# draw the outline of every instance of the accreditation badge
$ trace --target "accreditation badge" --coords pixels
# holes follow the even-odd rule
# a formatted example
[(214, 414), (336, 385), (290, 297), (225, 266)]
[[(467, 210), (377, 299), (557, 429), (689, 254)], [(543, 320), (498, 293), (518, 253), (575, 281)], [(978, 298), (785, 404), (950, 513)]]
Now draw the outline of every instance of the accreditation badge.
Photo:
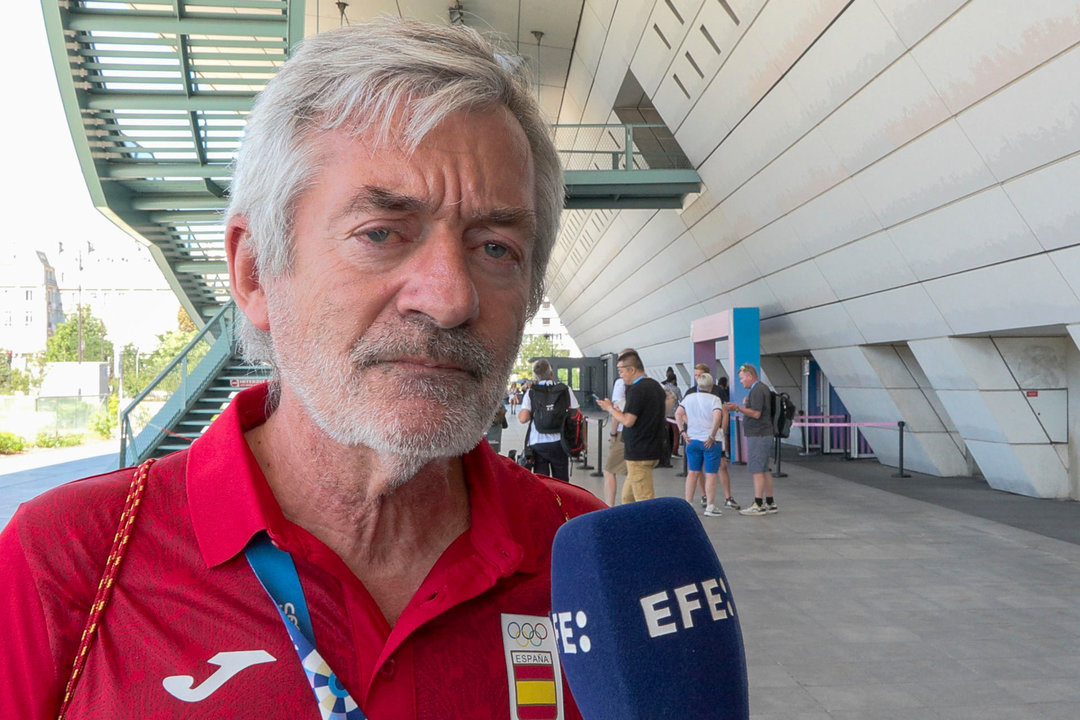
[(544, 616), (501, 614), (502, 636), (508, 676), (510, 707), (510, 720), (564, 720), (563, 684), (554, 633), (549, 618)]

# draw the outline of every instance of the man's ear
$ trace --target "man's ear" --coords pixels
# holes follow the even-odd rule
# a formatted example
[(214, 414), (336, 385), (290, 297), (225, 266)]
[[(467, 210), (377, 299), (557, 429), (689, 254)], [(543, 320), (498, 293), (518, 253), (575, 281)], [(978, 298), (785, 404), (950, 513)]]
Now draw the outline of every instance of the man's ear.
[(264, 289), (257, 269), (246, 218), (236, 215), (229, 220), (225, 232), (225, 245), (229, 269), (231, 294), (237, 305), (255, 327), (263, 331), (269, 331), (269, 320)]

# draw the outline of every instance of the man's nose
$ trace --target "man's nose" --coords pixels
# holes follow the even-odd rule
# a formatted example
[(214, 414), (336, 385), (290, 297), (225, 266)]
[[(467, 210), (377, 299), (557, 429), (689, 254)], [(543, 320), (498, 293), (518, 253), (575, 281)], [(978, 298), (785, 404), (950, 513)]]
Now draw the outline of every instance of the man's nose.
[(470, 266), (468, 250), (458, 234), (447, 230), (438, 230), (430, 234), (413, 254), (406, 270), (409, 274), (398, 296), (398, 309), (402, 314), (421, 313), (428, 316), (441, 328), (457, 327), (475, 319), (479, 312), (479, 297)]

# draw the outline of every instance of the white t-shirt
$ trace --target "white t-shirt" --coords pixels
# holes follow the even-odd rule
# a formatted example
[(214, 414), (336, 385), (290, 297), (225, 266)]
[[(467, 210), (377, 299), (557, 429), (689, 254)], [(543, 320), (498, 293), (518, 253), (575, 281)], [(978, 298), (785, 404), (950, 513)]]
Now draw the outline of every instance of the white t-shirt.
[[(560, 433), (541, 433), (534, 426), (530, 425), (528, 444), (532, 445), (555, 442), (559, 442), (561, 439)], [(526, 392), (522, 400), (521, 410), (529, 410), (531, 415), (531, 392)], [(579, 403), (573, 390), (568, 388), (570, 399), (570, 409), (574, 409), (579, 407)], [(543, 385), (555, 385), (554, 381), (540, 381), (534, 384)]]
[[(626, 393), (626, 387), (625, 382), (621, 377), (616, 379), (613, 386), (611, 400), (613, 404), (618, 410), (622, 411), (625, 407)], [(623, 431), (623, 424), (618, 423), (615, 431)]]
[[(715, 411), (722, 410), (722, 402), (719, 397), (706, 392), (701, 391), (685, 395), (680, 404), (685, 410), (687, 417), (687, 432), (690, 439), (704, 441), (709, 437), (713, 426)], [(716, 439), (722, 441), (722, 431), (718, 431)]]

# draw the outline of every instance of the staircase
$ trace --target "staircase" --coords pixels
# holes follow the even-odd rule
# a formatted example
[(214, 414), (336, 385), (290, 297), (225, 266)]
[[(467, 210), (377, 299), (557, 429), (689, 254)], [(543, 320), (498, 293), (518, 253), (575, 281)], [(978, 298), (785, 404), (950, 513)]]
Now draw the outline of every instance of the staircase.
[(223, 367), (199, 396), (195, 397), (187, 410), (173, 426), (163, 433), (160, 441), (146, 457), (160, 457), (175, 451), (186, 449), (224, 409), (235, 395), (241, 390), (269, 379), (270, 373), (266, 366), (253, 366), (234, 355), (227, 364)]
[[(136, 465), (151, 457), (158, 457), (189, 446), (240, 390), (268, 379), (271, 371), (267, 366), (251, 366), (238, 358), (235, 330), (235, 306), (231, 301), (216, 314), (181, 352), (132, 402), (121, 414), (121, 466)], [(164, 401), (154, 399), (168, 396)], [(155, 413), (148, 409), (157, 406)]]

